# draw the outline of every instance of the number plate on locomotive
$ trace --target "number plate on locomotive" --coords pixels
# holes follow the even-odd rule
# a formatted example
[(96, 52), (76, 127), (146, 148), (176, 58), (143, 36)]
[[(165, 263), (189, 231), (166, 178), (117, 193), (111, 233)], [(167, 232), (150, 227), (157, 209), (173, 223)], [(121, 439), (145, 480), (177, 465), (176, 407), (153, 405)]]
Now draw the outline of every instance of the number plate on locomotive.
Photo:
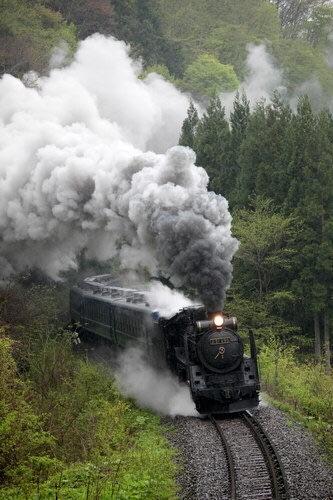
[(213, 338), (209, 340), (210, 345), (219, 345), (228, 343), (232, 342), (232, 339), (229, 337), (221, 337), (223, 338), (217, 337), (219, 338)]

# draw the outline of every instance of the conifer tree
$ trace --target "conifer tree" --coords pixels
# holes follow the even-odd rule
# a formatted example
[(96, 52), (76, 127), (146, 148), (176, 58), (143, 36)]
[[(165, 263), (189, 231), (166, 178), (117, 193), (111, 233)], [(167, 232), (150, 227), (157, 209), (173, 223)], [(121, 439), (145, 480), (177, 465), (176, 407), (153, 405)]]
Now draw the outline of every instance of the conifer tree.
[(230, 154), (229, 165), (226, 174), (226, 181), (228, 186), (229, 196), (229, 200), (232, 204), (235, 197), (234, 191), (239, 173), (240, 169), (239, 162), (239, 157), (241, 145), (245, 138), (250, 114), (250, 104), (244, 92), (240, 98), (238, 91), (233, 104), (233, 109), (230, 115), (231, 134), (230, 147)]
[(195, 150), (195, 136), (197, 127), (199, 120), (198, 113), (194, 105), (192, 99), (188, 108), (187, 117), (184, 121), (182, 126), (181, 135), (179, 140), (179, 144), (183, 146), (187, 146)]
[(277, 93), (270, 104), (266, 106), (263, 102), (259, 103), (248, 119), (248, 126), (239, 147), (238, 161), (239, 165), (239, 173), (236, 191), (234, 195), (236, 206), (246, 206), (251, 196), (262, 196), (273, 200), (280, 207), (284, 202), (289, 181), (287, 172), (290, 159), (290, 145), (289, 132), (291, 116), (291, 111), (289, 106), (281, 101)]
[(230, 130), (229, 125), (225, 117), (225, 111), (218, 96), (211, 99), (211, 100), (206, 112), (198, 124), (196, 132), (195, 143), (195, 148), (197, 155), (197, 164), (205, 168), (210, 178), (210, 187), (219, 193), (226, 194), (228, 187), (225, 181), (226, 170), (229, 163), (230, 151)]
[(252, 113), (249, 119), (247, 129), (247, 134), (240, 147), (238, 159), (240, 169), (236, 184), (234, 196), (234, 203), (236, 207), (244, 207), (248, 206), (250, 200), (255, 194), (257, 172), (263, 162), (263, 156), (265, 155), (267, 146), (266, 141), (266, 135), (265, 108), (264, 103), (258, 103), (255, 109)]
[(325, 337), (325, 344), (326, 366), (329, 367), (330, 363), (329, 328), (330, 324), (329, 311), (332, 304), (333, 256), (333, 147), (332, 143), (333, 135), (333, 123), (331, 115), (327, 112), (323, 112), (318, 116), (314, 115), (308, 97), (302, 97), (299, 102), (297, 112), (293, 118), (292, 136), (293, 144), (293, 154), (290, 170), (291, 181), (287, 199), (287, 206), (302, 218), (304, 229), (299, 250), (300, 258), (300, 270), (299, 275), (294, 282), (303, 301), (305, 311), (313, 315), (315, 343), (315, 351), (318, 357), (320, 353), (320, 329), (324, 327)]

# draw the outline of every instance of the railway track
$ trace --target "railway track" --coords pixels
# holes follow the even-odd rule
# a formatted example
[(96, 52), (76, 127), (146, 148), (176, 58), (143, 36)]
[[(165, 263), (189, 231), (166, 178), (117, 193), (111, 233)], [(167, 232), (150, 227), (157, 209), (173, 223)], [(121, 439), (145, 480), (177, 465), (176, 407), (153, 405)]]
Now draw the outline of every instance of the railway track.
[(229, 476), (229, 500), (285, 500), (289, 499), (288, 489), (284, 471), (274, 446), (259, 422), (248, 411), (231, 417), (217, 419), (210, 415), (210, 419), (214, 425), (221, 440), (227, 460)]

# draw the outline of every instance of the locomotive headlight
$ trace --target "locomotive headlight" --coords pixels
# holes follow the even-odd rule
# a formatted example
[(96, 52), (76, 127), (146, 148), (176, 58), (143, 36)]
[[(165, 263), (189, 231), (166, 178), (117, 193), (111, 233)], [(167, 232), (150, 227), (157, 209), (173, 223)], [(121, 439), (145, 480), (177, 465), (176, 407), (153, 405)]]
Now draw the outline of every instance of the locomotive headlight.
[(223, 316), (220, 314), (218, 314), (214, 316), (213, 321), (216, 327), (220, 328), (221, 327), (222, 327), (224, 320)]

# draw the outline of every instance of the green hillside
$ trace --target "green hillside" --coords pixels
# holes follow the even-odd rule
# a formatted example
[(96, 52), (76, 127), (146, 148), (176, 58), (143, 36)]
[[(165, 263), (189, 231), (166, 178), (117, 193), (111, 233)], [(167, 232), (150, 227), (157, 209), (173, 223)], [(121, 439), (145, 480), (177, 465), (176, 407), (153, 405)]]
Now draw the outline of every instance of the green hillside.
[[(303, 8), (292, 17), (284, 2), (271, 2), (267, 0), (210, 0), (203, 2), (196, 0), (78, 0), (74, 2), (63, 0), (1, 0), (0, 35), (0, 60), (2, 72), (10, 72), (19, 76), (29, 69), (46, 72), (52, 48), (64, 39), (72, 50), (77, 41), (97, 31), (129, 42), (134, 55), (141, 56), (146, 67), (167, 75), (183, 89), (192, 92), (198, 97), (202, 95), (212, 96), (215, 92), (234, 90), (246, 75), (247, 44), (265, 44), (268, 51), (283, 71), (286, 85), (291, 93), (303, 82), (309, 80), (318, 80), (326, 94), (333, 94), (333, 73), (326, 60), (327, 49), (330, 45), (329, 34), (332, 27), (333, 9), (325, 1), (311, 0), (297, 2)], [(275, 3), (283, 4), (279, 12)]]
[(245, 74), (246, 47), (250, 43), (264, 43), (269, 53), (273, 56), (284, 72), (287, 86), (292, 90), (298, 85), (308, 79), (317, 78), (327, 92), (333, 93), (333, 74), (326, 61), (325, 52), (329, 44), (328, 35), (332, 27), (333, 11), (332, 7), (317, 5), (325, 2), (304, 2), (318, 6), (307, 16), (295, 17), (295, 25), (292, 33), (283, 26), (283, 12), (279, 12), (274, 2), (263, 0), (225, 0), (221, 1), (211, 0), (203, 3), (198, 0), (172, 1), (157, 0), (157, 4), (162, 26), (167, 39), (182, 46), (186, 67), (205, 52), (216, 56), (222, 64), (231, 64), (240, 80)]

